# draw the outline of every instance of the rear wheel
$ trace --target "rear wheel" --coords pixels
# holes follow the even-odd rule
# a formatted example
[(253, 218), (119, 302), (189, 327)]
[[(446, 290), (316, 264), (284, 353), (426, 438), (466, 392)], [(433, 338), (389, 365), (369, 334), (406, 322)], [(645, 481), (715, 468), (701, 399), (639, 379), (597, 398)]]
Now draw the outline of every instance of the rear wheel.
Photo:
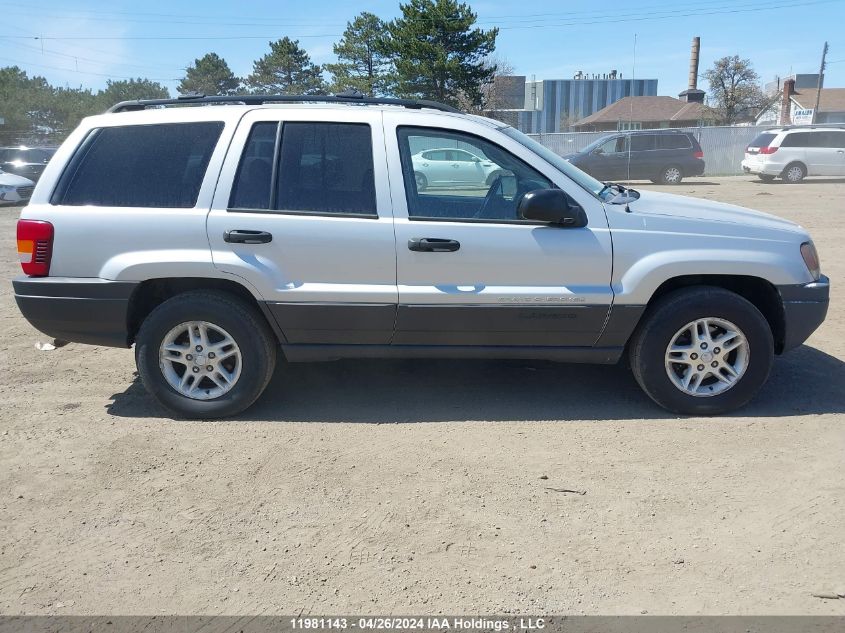
[(783, 180), (788, 183), (795, 184), (801, 182), (806, 176), (807, 171), (804, 165), (800, 163), (790, 163), (784, 170), (782, 174)]
[(666, 185), (675, 185), (680, 184), (683, 178), (683, 174), (680, 167), (673, 165), (664, 168), (661, 172), (659, 178), (659, 182)]
[(714, 415), (737, 409), (750, 401), (767, 379), (773, 360), (773, 337), (767, 321), (755, 306), (742, 297), (724, 289), (712, 287), (696, 287), (678, 290), (661, 299), (652, 307), (635, 334), (630, 345), (630, 362), (635, 379), (650, 398), (668, 410), (685, 415)]
[(276, 358), (276, 340), (263, 318), (250, 306), (235, 296), (216, 291), (191, 291), (173, 297), (155, 308), (143, 323), (136, 338), (136, 363), (144, 385), (164, 406), (187, 418), (214, 418), (235, 415), (250, 406), (261, 394), (272, 376)]

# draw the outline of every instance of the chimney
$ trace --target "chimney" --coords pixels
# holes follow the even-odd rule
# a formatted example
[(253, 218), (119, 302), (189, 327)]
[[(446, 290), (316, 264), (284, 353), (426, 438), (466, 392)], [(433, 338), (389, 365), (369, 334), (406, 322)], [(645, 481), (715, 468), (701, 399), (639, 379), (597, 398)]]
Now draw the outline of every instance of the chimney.
[(787, 125), (791, 123), (791, 95), (795, 94), (795, 78), (790, 78), (785, 80), (784, 79), (780, 118), (780, 125)]
[(688, 81), (688, 89), (679, 94), (679, 99), (686, 102), (704, 103), (705, 92), (697, 88), (697, 82), (699, 66), (700, 46), (700, 36), (695, 36), (692, 41)]
[(690, 62), (688, 84), (688, 89), (693, 90), (697, 89), (697, 78), (699, 67), (700, 41), (700, 37), (697, 36), (692, 39)]

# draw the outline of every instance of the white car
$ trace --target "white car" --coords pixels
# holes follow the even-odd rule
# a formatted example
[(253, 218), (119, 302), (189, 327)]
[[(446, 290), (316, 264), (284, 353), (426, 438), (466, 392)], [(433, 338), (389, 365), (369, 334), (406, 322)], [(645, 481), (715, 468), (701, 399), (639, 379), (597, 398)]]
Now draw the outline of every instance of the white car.
[(29, 200), (33, 192), (35, 184), (33, 181), (21, 176), (10, 174), (0, 170), (0, 205), (11, 205), (23, 203)]
[[(81, 123), (50, 161), (17, 225), (17, 246), (24, 275), (13, 282), (16, 301), (25, 318), (41, 332), (71, 342), (134, 348), (139, 374), (150, 393), (179, 415), (204, 418), (234, 415), (252, 404), (267, 386), (279, 356), (290, 362), (359, 358), (501, 358), (613, 364), (627, 353), (636, 380), (655, 402), (679, 414), (712, 415), (747, 404), (767, 379), (775, 356), (801, 344), (826, 317), (830, 291), (811, 240), (804, 228), (777, 217), (734, 206), (599, 182), (513, 127), (436, 103), (380, 98), (306, 97), (245, 95), (191, 98), (198, 107), (178, 107), (185, 99), (126, 102)], [(418, 191), (412, 155), (452, 144), (506, 172), (475, 196), (461, 182)], [(575, 391), (579, 386), (561, 382), (559, 389)]]
[(770, 182), (779, 177), (789, 183), (798, 183), (808, 176), (845, 176), (845, 126), (829, 125), (790, 126), (768, 130), (758, 135), (746, 148), (745, 157), (741, 164), (744, 172), (754, 174), (765, 182)]
[(475, 187), (489, 187), (498, 175), (503, 173), (501, 167), (494, 162), (485, 157), (481, 157), (466, 150), (455, 148), (439, 148), (421, 151), (412, 155), (412, 162), (417, 188), (421, 191), (430, 186), (437, 186), (459, 184)]

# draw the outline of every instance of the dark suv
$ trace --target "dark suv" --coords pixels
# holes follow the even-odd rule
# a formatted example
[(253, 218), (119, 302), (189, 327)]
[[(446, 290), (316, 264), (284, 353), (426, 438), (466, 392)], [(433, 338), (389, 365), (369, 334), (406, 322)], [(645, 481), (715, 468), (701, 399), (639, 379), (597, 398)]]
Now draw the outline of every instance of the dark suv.
[(0, 147), (0, 167), (3, 171), (24, 177), (37, 182), (57, 148), (45, 147), (34, 147), (18, 146), (16, 147)]
[(679, 184), (684, 177), (703, 175), (705, 167), (701, 146), (691, 133), (674, 130), (650, 130), (638, 132), (622, 132), (602, 137), (579, 152), (566, 157), (569, 162), (599, 180), (624, 180), (645, 179), (664, 184)]

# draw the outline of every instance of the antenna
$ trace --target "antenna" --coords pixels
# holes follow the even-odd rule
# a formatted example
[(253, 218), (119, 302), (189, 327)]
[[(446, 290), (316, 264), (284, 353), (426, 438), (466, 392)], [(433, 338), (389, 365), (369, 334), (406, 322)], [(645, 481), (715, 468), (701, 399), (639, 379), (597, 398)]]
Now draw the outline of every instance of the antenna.
[(637, 34), (634, 32), (632, 66), (630, 98), (628, 136), (627, 134), (628, 146), (628, 157), (626, 162), (627, 170), (627, 176), (626, 181), (630, 183), (631, 146), (632, 144), (632, 134), (631, 136), (633, 118), (634, 96), (635, 86), (634, 82), (636, 73), (636, 58)]

